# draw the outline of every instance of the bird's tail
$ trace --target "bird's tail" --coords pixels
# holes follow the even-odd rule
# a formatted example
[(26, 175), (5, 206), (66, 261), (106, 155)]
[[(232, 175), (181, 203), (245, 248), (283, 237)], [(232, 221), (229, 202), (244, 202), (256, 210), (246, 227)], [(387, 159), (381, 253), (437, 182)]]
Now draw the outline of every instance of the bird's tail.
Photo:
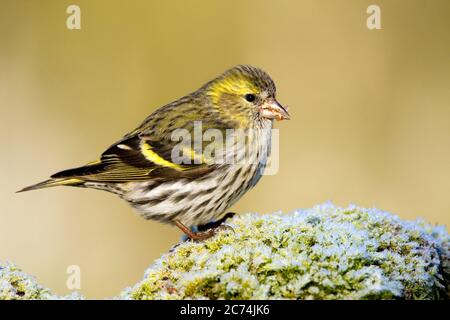
[(41, 182), (24, 188), (16, 192), (21, 192), (35, 190), (39, 189), (52, 187), (57, 186), (82, 186), (84, 183), (84, 181), (80, 179), (74, 178), (52, 178)]

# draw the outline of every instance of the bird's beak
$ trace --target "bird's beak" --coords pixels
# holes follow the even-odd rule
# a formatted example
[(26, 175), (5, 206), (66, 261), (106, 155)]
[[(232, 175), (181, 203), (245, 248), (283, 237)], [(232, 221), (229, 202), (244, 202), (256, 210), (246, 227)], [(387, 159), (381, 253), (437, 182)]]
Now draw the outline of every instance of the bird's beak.
[(260, 106), (260, 113), (262, 117), (269, 119), (275, 119), (279, 121), (282, 120), (289, 120), (290, 116), (287, 110), (282, 106), (275, 99), (271, 99)]

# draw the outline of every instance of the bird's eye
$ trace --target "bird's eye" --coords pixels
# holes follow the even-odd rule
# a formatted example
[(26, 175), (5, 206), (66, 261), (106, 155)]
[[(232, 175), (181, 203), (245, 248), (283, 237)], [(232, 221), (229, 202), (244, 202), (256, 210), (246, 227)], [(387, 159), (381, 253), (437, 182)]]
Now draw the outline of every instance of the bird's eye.
[(248, 102), (254, 102), (256, 98), (257, 97), (253, 94), (247, 94), (246, 93), (245, 98)]

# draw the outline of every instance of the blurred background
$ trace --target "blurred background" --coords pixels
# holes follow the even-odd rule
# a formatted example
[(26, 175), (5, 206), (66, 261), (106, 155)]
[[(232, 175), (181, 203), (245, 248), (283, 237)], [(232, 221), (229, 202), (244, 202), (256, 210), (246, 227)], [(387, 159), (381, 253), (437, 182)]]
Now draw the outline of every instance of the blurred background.
[[(231, 210), (239, 212), (288, 212), (298, 208), (306, 208), (330, 200), (343, 207), (351, 203), (387, 210), (405, 219), (424, 218), (432, 223), (450, 224), (450, 2), (446, 0), (274, 1), (201, 1), (39, 0), (0, 0), (0, 92), (2, 149), (0, 160), (0, 260), (12, 260), (58, 294), (68, 293), (66, 267), (77, 264), (81, 269), (81, 292), (89, 298), (111, 297), (141, 279), (146, 268), (180, 239), (181, 232), (173, 227), (142, 219), (122, 200), (105, 192), (64, 187), (19, 194), (13, 193), (18, 189), (47, 178), (51, 173), (96, 159), (104, 149), (136, 126), (155, 109), (193, 90), (235, 64), (251, 64), (266, 69), (277, 82), (279, 101), (290, 106), (292, 120), (276, 124), (280, 131), (280, 169), (277, 175), (266, 177)], [(382, 31), (366, 28), (367, 8), (371, 3), (381, 6)], [(81, 7), (81, 30), (68, 30), (66, 9), (71, 3)]]

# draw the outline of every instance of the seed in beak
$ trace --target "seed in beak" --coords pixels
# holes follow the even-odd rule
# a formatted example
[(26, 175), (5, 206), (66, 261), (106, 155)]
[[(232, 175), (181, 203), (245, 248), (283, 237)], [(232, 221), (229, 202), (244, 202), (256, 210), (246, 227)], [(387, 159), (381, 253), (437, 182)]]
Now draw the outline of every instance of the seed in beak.
[(272, 100), (272, 101), (264, 103), (260, 108), (260, 112), (261, 116), (266, 118), (269, 119), (275, 119), (279, 121), (282, 120), (289, 120), (290, 116), (287, 110), (280, 105), (276, 100)]

